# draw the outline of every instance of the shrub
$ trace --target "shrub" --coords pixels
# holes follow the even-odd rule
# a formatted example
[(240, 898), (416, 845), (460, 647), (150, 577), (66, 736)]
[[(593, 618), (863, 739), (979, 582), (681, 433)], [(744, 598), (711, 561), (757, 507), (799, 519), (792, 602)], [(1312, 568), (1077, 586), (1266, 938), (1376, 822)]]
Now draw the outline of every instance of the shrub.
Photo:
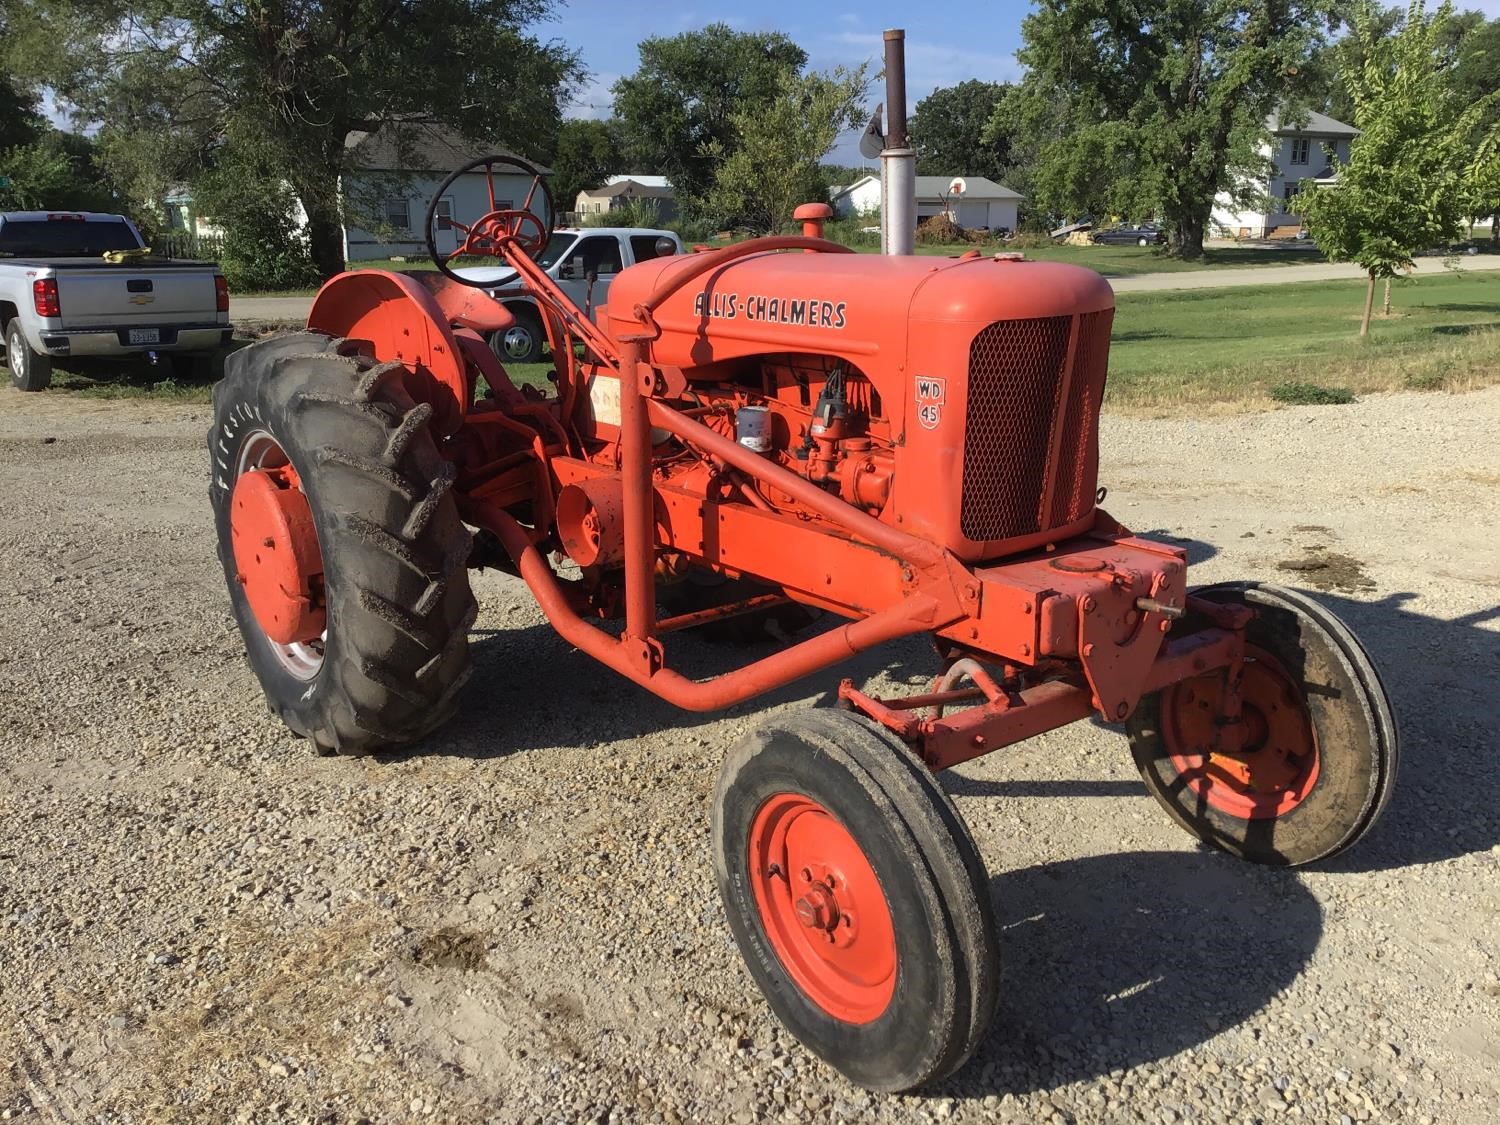
[(1352, 403), (1355, 399), (1352, 392), (1343, 387), (1323, 387), (1310, 383), (1294, 381), (1277, 384), (1270, 388), (1270, 398), (1281, 403), (1299, 405), (1340, 405)]

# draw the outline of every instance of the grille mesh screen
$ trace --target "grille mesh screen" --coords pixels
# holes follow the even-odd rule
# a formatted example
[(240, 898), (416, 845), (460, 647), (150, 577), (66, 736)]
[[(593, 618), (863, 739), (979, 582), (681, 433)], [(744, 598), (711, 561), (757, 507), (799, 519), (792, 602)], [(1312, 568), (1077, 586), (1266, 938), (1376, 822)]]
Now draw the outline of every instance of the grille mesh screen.
[(996, 322), (982, 330), (971, 344), (960, 527), (965, 537), (973, 541), (1000, 540), (1039, 531), (1052, 424), (1057, 410), (1072, 318), (1061, 316)]

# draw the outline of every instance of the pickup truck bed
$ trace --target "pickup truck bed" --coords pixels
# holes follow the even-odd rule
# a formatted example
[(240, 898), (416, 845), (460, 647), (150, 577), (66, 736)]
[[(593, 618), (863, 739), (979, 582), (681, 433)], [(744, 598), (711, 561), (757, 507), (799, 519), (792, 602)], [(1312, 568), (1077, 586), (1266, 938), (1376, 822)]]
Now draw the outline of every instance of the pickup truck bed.
[(120, 216), (31, 213), (0, 213), (0, 246), (8, 232), (18, 232), (8, 241), (14, 256), (0, 256), (0, 331), (5, 337), (4, 358), (17, 388), (39, 390), (48, 384), (53, 356), (124, 357), (146, 353), (206, 355), (230, 337), (227, 290), (218, 267), (210, 262), (147, 258), (116, 263), (106, 260), (97, 252), (102, 244), (110, 249), (141, 248), (138, 231)]

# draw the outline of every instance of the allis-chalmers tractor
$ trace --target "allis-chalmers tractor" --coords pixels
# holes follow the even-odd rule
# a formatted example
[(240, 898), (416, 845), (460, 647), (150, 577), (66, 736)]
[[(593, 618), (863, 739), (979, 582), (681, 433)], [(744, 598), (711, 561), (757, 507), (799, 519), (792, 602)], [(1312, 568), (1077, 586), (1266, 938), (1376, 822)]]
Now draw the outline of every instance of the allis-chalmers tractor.
[[(469, 671), (468, 632), (477, 614), (466, 570), (493, 565), (521, 578), (562, 637), (626, 679), (684, 708), (705, 712), (747, 700), (895, 639), (926, 634), (936, 652), (930, 690), (882, 699), (843, 679), (834, 706), (772, 718), (729, 751), (711, 805), (713, 860), (730, 929), (773, 1011), (804, 1044), (859, 1085), (889, 1091), (915, 1088), (956, 1070), (981, 1041), (997, 1003), (997, 932), (983, 863), (937, 772), (1088, 717), (1123, 726), (1146, 788), (1194, 838), (1255, 863), (1304, 865), (1348, 848), (1368, 830), (1389, 797), (1398, 739), (1387, 696), (1370, 659), (1340, 620), (1301, 594), (1251, 582), (1190, 588), (1183, 548), (1134, 536), (1099, 507), (1097, 433), (1114, 306), (1110, 285), (1088, 269), (970, 252), (951, 258), (860, 255), (820, 237), (824, 206), (798, 209), (805, 233), (639, 262), (614, 278), (605, 308), (579, 309), (534, 261), (552, 233), (553, 202), (534, 168), (496, 156), (453, 173), (487, 178), (492, 207), (428, 273), (349, 272), (326, 283), (302, 332), (236, 352), (215, 395), (211, 490), (224, 573), (249, 656), (274, 712), (322, 753), (372, 753), (424, 738), (452, 714)], [(478, 254), (505, 259), (542, 310), (554, 367), (548, 392), (512, 381), (487, 341), (513, 317), (452, 263)], [(672, 635), (777, 616), (781, 642), (725, 673), (697, 682), (672, 668)], [(523, 205), (495, 204), (496, 175), (533, 177)]]

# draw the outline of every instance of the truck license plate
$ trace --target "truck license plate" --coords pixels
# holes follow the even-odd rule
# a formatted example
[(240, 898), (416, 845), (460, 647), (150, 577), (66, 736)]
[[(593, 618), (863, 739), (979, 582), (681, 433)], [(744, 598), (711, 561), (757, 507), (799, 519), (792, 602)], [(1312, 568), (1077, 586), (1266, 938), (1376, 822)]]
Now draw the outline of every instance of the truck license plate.
[(160, 329), (154, 328), (150, 329), (128, 329), (128, 343), (133, 345), (140, 344), (155, 344), (160, 343)]

